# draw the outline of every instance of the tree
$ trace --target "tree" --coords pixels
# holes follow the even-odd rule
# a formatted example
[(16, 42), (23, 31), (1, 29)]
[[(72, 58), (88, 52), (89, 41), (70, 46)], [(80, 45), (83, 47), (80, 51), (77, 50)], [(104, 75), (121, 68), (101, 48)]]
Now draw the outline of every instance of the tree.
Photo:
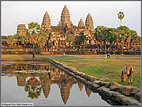
[(120, 19), (120, 26), (122, 26), (122, 20), (124, 17), (124, 13), (123, 12), (119, 12), (119, 14), (117, 14), (119, 19)]
[(21, 37), (20, 35), (20, 39), (23, 45), (24, 43), (25, 47), (28, 42), (29, 42), (28, 37), (28, 30), (26, 28), (26, 30), (22, 35)]
[(107, 27), (103, 26), (97, 26), (96, 30), (95, 28), (95, 34), (94, 32), (95, 39), (99, 41), (100, 43), (100, 48), (102, 48), (102, 42), (104, 42), (105, 46), (105, 54), (106, 52), (106, 42), (109, 35), (109, 29)]
[[(83, 45), (83, 49), (85, 49), (86, 44), (86, 40), (89, 38), (85, 35), (84, 36), (84, 32), (83, 34), (81, 31), (79, 35), (81, 36), (77, 36), (75, 39), (76, 44), (81, 45)], [(78, 48), (79, 48), (79, 47), (78, 46)]]
[(131, 39), (130, 43), (130, 47), (132, 47), (132, 43), (134, 39), (135, 40), (139, 38), (139, 37), (136, 31), (134, 30), (130, 30)]
[(69, 46), (71, 46), (71, 43), (75, 41), (75, 37), (72, 35), (68, 35), (66, 39), (66, 42), (69, 42)]
[(33, 59), (35, 56), (35, 44), (38, 42), (39, 38), (38, 34), (40, 30), (40, 26), (37, 22), (33, 23), (35, 22), (32, 22), (28, 24), (28, 29), (29, 27), (28, 32), (28, 37), (30, 42), (33, 46)]
[(40, 83), (40, 81), (38, 81), (38, 79), (34, 77), (34, 74), (33, 77), (29, 79), (26, 83), (25, 87), (25, 91), (28, 92), (28, 97), (32, 98), (32, 99), (36, 98), (36, 99), (40, 96), (42, 87)]
[(39, 39), (37, 43), (40, 49), (41, 48), (42, 49), (45, 45), (47, 41), (47, 35), (44, 31), (40, 30), (39, 35)]
[(109, 33), (108, 39), (107, 39), (110, 44), (110, 52), (111, 50), (112, 44), (116, 43), (118, 36), (118, 31), (117, 33), (115, 28), (110, 28)]
[(121, 26), (117, 28), (117, 31), (119, 35), (118, 36), (119, 41), (121, 44), (122, 53), (123, 55), (124, 42), (126, 42), (129, 37), (131, 36), (130, 29), (126, 26)]
[(131, 39), (134, 40), (138, 39), (139, 37), (136, 31), (134, 30), (130, 30)]
[(32, 22), (28, 24), (28, 28), (25, 33), (21, 36), (21, 40), (24, 44), (28, 43), (32, 44), (33, 50), (33, 59), (35, 56), (35, 47), (38, 46), (40, 47), (38, 48), (41, 48), (46, 44), (47, 40), (47, 34), (43, 31), (41, 30), (40, 25), (36, 22)]
[(7, 37), (7, 44), (8, 44), (12, 47), (16, 41), (15, 40), (14, 36), (10, 35)]

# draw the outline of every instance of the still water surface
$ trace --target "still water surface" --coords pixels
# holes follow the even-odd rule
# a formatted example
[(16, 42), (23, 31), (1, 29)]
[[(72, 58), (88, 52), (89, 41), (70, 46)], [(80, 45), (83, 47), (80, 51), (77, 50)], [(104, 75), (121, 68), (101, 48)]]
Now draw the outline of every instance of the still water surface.
[(94, 93), (88, 88), (74, 78), (71, 77), (59, 69), (58, 69), (46, 62), (35, 62), (2, 62), (2, 66), (1, 87), (1, 102), (4, 103), (33, 103), (34, 106), (110, 106), (106, 101), (102, 100), (98, 93)]

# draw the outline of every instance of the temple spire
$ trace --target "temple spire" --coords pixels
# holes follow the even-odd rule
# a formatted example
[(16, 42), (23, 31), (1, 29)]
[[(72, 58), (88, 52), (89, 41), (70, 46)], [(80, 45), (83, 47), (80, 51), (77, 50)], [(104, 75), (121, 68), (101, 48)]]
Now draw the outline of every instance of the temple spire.
[(93, 21), (93, 20), (90, 13), (89, 13), (86, 18), (85, 25), (85, 27), (89, 30), (93, 31), (94, 30)]
[(61, 16), (61, 21), (66, 23), (70, 22), (70, 17), (69, 10), (68, 10), (66, 5), (65, 5), (62, 11)]
[(51, 27), (51, 23), (49, 15), (47, 11), (46, 10), (44, 17), (43, 16), (42, 27), (41, 25), (42, 30), (44, 30), (45, 31), (50, 29)]
[(61, 19), (59, 23), (60, 26), (63, 26), (68, 25), (66, 26), (71, 27), (72, 23), (70, 20), (70, 14), (68, 9), (66, 5), (65, 5), (62, 11), (61, 15)]
[(78, 24), (78, 27), (84, 27), (84, 24), (81, 18)]

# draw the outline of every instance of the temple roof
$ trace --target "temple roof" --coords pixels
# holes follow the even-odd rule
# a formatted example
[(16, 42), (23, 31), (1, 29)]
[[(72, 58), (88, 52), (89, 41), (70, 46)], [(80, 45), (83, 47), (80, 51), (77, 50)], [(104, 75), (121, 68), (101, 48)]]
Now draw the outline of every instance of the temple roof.
[(65, 5), (62, 11), (61, 15), (66, 17), (69, 16), (70, 16), (69, 11), (66, 5)]
[(46, 10), (44, 17), (43, 18), (42, 25), (42, 29), (47, 29), (51, 27), (51, 23), (49, 15), (47, 11)]
[(93, 21), (90, 13), (87, 15), (86, 21)]
[(89, 13), (86, 18), (85, 25), (87, 28), (87, 29), (92, 30), (94, 30), (93, 21), (93, 20), (90, 13)]
[(61, 16), (61, 22), (59, 22), (59, 25), (65, 25), (68, 24), (66, 25), (71, 26), (72, 22), (71, 24), (70, 17), (69, 10), (68, 10), (66, 5), (65, 5), (62, 11)]
[(48, 12), (46, 11), (43, 19), (47, 19), (50, 20), (50, 18)]
[(81, 18), (78, 24), (78, 27), (84, 27), (84, 24)]

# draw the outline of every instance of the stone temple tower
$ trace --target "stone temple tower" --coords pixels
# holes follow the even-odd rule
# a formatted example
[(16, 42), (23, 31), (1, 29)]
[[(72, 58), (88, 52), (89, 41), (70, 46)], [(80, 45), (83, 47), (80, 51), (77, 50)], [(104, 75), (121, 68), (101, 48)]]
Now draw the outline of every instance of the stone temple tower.
[(66, 5), (65, 5), (62, 11), (61, 15), (61, 19), (59, 23), (59, 26), (67, 26), (69, 29), (72, 25), (72, 21), (71, 23), (70, 18), (69, 10), (68, 10)]
[(93, 20), (90, 14), (91, 13), (89, 13), (86, 18), (85, 25), (85, 27), (89, 30), (94, 31)]
[(51, 29), (51, 23), (49, 15), (47, 11), (46, 11), (44, 16), (43, 19), (42, 23), (41, 28), (43, 31), (46, 31)]
[(19, 24), (17, 27), (17, 36), (21, 36), (25, 33), (26, 29), (26, 28), (25, 24)]
[(78, 27), (85, 27), (83, 22), (81, 18), (78, 24)]

